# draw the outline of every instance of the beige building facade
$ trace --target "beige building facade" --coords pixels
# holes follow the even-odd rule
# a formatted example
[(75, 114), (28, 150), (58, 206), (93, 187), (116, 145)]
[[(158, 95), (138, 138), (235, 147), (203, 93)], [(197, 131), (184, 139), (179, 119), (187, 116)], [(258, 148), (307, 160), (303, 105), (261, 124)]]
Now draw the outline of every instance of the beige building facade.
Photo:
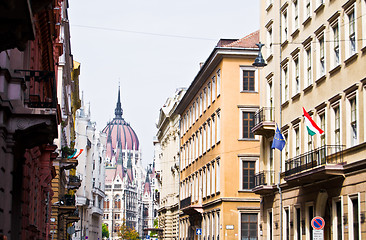
[[(366, 147), (365, 113), (366, 87), (365, 51), (366, 47), (366, 0), (340, 0), (336, 1), (306, 0), (277, 1), (261, 0), (261, 20), (260, 39), (266, 46), (261, 50), (268, 65), (261, 70), (261, 107), (255, 117), (254, 135), (261, 136), (260, 168), (256, 175), (256, 187), (252, 190), (261, 196), (261, 206), (259, 228), (261, 239), (312, 239), (315, 233), (311, 224), (313, 217), (320, 216), (326, 221), (323, 233), (324, 239), (366, 239), (365, 215), (366, 183)], [(303, 107), (315, 122), (325, 132), (311, 137), (308, 133), (303, 116)], [(271, 149), (276, 123), (277, 123), (287, 143), (282, 151)]]
[(257, 31), (241, 39), (230, 40), (224, 39), (220, 40), (192, 82), (183, 98), (180, 102), (175, 112), (181, 116), (180, 125), (180, 211), (179, 239), (252, 239), (257, 237), (258, 217), (260, 201), (257, 195), (251, 192), (251, 188), (254, 187), (254, 175), (259, 157), (259, 139), (250, 132), (251, 127), (254, 126), (254, 114), (259, 107), (259, 93), (258, 70), (254, 68), (252, 64), (258, 52), (256, 44), (259, 40), (259, 32)]
[(179, 139), (179, 124), (180, 116), (174, 113), (174, 111), (187, 90), (183, 88), (179, 88), (175, 93), (173, 97), (169, 97), (162, 108), (160, 109), (159, 118), (156, 125), (158, 130), (156, 137), (156, 141), (155, 145), (156, 153), (155, 159), (156, 165), (156, 171), (160, 194), (158, 214), (159, 228), (163, 230), (160, 234), (163, 239), (178, 239), (179, 207)]

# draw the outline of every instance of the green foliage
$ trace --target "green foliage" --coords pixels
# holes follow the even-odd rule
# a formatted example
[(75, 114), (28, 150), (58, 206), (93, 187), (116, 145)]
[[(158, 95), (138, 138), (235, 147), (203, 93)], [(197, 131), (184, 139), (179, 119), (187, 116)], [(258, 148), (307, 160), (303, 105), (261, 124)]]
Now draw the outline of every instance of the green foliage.
[(105, 238), (109, 238), (109, 231), (107, 226), (103, 223), (102, 226), (102, 238), (107, 237)]
[(118, 234), (119, 237), (124, 240), (135, 240), (139, 239), (139, 235), (137, 231), (133, 228), (130, 228), (126, 226), (125, 220), (123, 220), (122, 226), (120, 228)]
[(62, 153), (62, 157), (64, 158), (68, 158), (67, 157), (72, 155), (73, 154), (75, 150), (70, 148), (66, 146), (61, 148)]
[[(151, 237), (158, 237), (158, 235), (157, 231), (151, 231), (150, 236)], [(153, 226), (154, 228), (158, 228), (158, 220), (156, 217), (154, 220)]]

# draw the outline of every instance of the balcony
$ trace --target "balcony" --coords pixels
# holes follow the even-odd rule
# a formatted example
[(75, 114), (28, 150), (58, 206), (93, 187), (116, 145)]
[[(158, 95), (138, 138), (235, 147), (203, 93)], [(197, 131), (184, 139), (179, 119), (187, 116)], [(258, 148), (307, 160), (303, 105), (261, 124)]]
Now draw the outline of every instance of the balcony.
[(68, 185), (68, 189), (78, 189), (81, 185), (81, 180), (79, 176), (75, 176), (71, 175), (69, 177)]
[(290, 185), (293, 181), (296, 185), (300, 180), (302, 184), (311, 183), (311, 182), (328, 179), (335, 176), (343, 175), (344, 171), (343, 170), (344, 161), (343, 163), (343, 155), (344, 145), (326, 145), (316, 149), (300, 155), (294, 158), (290, 159), (285, 162), (285, 167), (284, 178)]
[(191, 196), (188, 197), (180, 201), (180, 209), (186, 208), (187, 207), (191, 205)]
[(98, 215), (102, 216), (103, 214), (103, 210), (101, 208), (93, 206), (92, 209), (92, 214), (94, 215)]
[(193, 205), (191, 203), (191, 196), (188, 197), (180, 201), (180, 210), (185, 214), (192, 215), (199, 214), (203, 213), (202, 205), (201, 204)]
[(98, 188), (93, 186), (92, 191), (94, 193), (98, 195), (103, 198), (105, 198), (105, 194), (102, 190)]
[(275, 173), (274, 171), (270, 171), (266, 170), (268, 171), (263, 171), (255, 175), (255, 186), (252, 190), (253, 192), (257, 194), (264, 195), (272, 193), (276, 188), (274, 184), (275, 184)]
[(266, 137), (270, 137), (274, 135), (275, 131), (275, 112), (273, 107), (263, 107), (256, 112), (254, 116), (254, 127), (250, 130), (256, 135), (261, 135)]
[(59, 203), (60, 201), (59, 209), (62, 210), (74, 210), (76, 209), (75, 202), (75, 195), (66, 194), (61, 197)]
[(25, 93), (24, 102), (29, 108), (56, 108), (57, 104), (57, 97), (56, 88), (55, 73), (51, 71), (45, 71), (23, 70), (15, 70), (15, 72), (20, 73), (24, 73), (24, 77), (26, 85), (26, 89)]

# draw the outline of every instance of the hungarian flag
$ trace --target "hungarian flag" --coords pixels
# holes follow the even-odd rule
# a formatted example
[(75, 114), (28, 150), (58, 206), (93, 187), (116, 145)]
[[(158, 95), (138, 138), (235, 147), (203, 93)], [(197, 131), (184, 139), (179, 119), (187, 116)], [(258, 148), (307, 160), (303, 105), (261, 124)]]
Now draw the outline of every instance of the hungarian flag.
[(308, 131), (308, 134), (312, 136), (316, 134), (322, 134), (324, 131), (318, 127), (316, 123), (314, 122), (310, 116), (303, 107), (303, 111), (305, 119), (305, 124)]
[(83, 151), (83, 149), (75, 149), (74, 153), (70, 156), (69, 155), (68, 159), (76, 159)]

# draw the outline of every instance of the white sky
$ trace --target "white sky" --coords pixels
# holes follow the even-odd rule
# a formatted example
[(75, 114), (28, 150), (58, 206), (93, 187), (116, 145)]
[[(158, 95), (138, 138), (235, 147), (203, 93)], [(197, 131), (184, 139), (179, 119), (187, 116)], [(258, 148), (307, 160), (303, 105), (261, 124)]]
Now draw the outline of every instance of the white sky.
[(144, 166), (152, 162), (154, 151), (152, 141), (157, 131), (155, 125), (160, 109), (168, 97), (172, 96), (178, 87), (188, 87), (198, 72), (200, 63), (206, 60), (220, 38), (227, 38), (232, 39), (241, 38), (259, 29), (259, 0), (227, 0), (223, 1), (211, 0), (186, 0), (182, 1), (168, 0), (107, 0), (103, 1), (91, 0), (69, 0), (69, 19), (71, 27), (71, 49), (75, 60), (81, 63), (80, 90), (84, 92), (84, 102), (91, 102), (91, 116), (93, 121), (97, 122), (97, 127), (100, 131), (105, 127), (106, 123), (113, 118), (116, 105), (119, 81), (121, 85), (121, 100), (124, 119), (128, 122), (138, 135)]

